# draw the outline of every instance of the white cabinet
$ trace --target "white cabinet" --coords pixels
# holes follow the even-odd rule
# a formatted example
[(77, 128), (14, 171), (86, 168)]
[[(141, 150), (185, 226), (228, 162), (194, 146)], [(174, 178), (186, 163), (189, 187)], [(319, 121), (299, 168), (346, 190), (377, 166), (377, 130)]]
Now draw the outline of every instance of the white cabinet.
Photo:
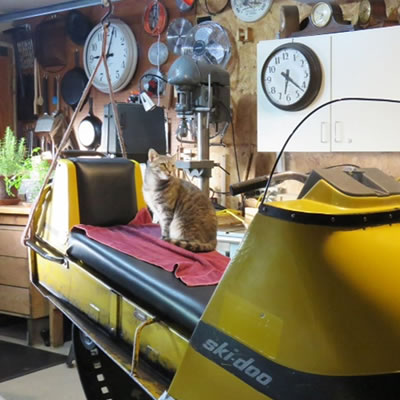
[[(283, 40), (275, 40), (259, 42), (257, 51), (258, 81), (257, 93), (258, 131), (258, 151), (279, 151), (287, 137), (298, 123), (312, 110), (329, 100), (346, 97), (362, 97), (400, 99), (400, 54), (397, 50), (400, 39), (400, 26), (351, 32)], [(400, 151), (400, 104), (395, 104), (372, 102), (342, 102), (325, 107), (313, 115), (297, 132), (287, 148), (288, 151), (314, 151), (318, 152), (339, 151)], [(323, 71), (323, 80), (321, 90), (318, 96), (310, 106), (298, 112), (291, 112), (279, 110), (269, 103), (261, 87), (261, 70), (264, 62), (273, 49), (288, 41), (302, 42), (313, 49), (320, 59)]]

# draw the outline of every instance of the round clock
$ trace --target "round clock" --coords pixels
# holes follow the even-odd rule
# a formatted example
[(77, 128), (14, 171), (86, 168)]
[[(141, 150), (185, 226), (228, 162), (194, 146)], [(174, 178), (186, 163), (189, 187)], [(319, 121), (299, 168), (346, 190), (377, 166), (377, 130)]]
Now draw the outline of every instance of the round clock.
[(169, 55), (168, 48), (163, 42), (154, 42), (150, 47), (148, 51), (148, 58), (151, 64), (155, 65), (156, 66), (164, 64), (167, 60)]
[(287, 111), (297, 111), (305, 108), (315, 99), (319, 92), (322, 80), (322, 71), (320, 62), (313, 50), (301, 43), (287, 43), (276, 48), (269, 56), (262, 67), (261, 78), (262, 87), (265, 94), (269, 101), (277, 108)]
[[(110, 19), (107, 38), (106, 49), (106, 54), (107, 64), (109, 69), (113, 92), (121, 91), (131, 80), (136, 70), (138, 59), (138, 49), (135, 37), (129, 26), (120, 20), (116, 19)], [(87, 75), (90, 76), (94, 70), (101, 55), (103, 35), (103, 28), (102, 24), (97, 24), (90, 33), (86, 41), (84, 49), (84, 68)], [(109, 90), (103, 62), (94, 79), (93, 84), (96, 88), (105, 93), (109, 93)]]
[(245, 22), (254, 22), (260, 19), (265, 16), (270, 9), (272, 5), (273, 0), (231, 0), (231, 6), (233, 11), (237, 18)]
[(329, 24), (333, 14), (333, 10), (330, 4), (325, 2), (317, 2), (313, 7), (311, 13), (311, 20), (314, 25), (319, 28), (322, 28)]

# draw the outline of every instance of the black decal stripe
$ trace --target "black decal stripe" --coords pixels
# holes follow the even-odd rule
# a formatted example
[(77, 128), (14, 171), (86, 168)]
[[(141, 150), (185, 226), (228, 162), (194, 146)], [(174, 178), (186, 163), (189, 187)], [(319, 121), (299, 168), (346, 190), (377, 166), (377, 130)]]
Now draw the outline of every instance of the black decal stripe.
[(287, 221), (308, 225), (330, 226), (335, 227), (351, 228), (355, 229), (373, 226), (388, 225), (400, 223), (400, 210), (394, 210), (389, 212), (385, 212), (364, 214), (356, 214), (342, 215), (326, 214), (310, 213), (288, 210), (268, 205), (264, 205), (259, 208), (261, 214), (267, 216)]
[[(330, 376), (305, 373), (282, 366), (268, 359), (215, 328), (201, 321), (196, 328), (190, 343), (195, 350), (255, 389), (274, 400), (400, 400), (400, 373), (362, 376)], [(262, 379), (261, 384), (256, 378), (248, 375), (245, 368), (241, 370), (233, 365), (235, 361), (240, 359), (246, 361), (248, 365), (253, 367), (248, 370), (251, 376), (257, 372), (256, 368), (262, 373), (264, 378), (268, 375), (273, 379), (265, 386), (266, 379)], [(219, 345), (211, 350), (211, 346), (202, 346), (210, 339)], [(229, 392), (229, 383), (227, 382), (227, 395)], [(240, 361), (237, 365), (246, 365)], [(233, 357), (228, 353), (234, 352)], [(250, 359), (255, 360), (249, 364)]]

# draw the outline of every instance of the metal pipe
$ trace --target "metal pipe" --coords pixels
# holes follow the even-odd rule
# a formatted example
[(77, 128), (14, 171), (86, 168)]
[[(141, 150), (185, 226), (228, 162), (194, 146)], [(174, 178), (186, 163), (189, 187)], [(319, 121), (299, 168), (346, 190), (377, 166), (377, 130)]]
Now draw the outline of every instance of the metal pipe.
[[(209, 129), (205, 125), (204, 116), (204, 112), (197, 112), (197, 144), (198, 150), (197, 159), (200, 161), (205, 160), (209, 160)], [(209, 177), (207, 176), (200, 177), (199, 187), (208, 197), (209, 193)]]
[[(51, 5), (20, 11), (13, 12), (1, 15), (0, 16), (0, 23), (10, 22), (22, 20), (46, 15), (58, 13), (75, 9), (83, 8), (92, 6), (103, 5), (103, 0), (75, 0), (71, 1), (65, 2), (59, 4)], [(113, 2), (117, 2), (122, 0), (113, 0)]]

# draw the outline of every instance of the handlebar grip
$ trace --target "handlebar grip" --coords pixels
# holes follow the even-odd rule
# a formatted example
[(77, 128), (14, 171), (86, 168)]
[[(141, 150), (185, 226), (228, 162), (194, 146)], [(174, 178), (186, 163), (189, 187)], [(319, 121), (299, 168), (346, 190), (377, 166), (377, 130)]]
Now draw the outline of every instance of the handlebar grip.
[(230, 191), (231, 195), (235, 196), (236, 195), (254, 190), (264, 187), (266, 184), (268, 179), (268, 175), (264, 175), (264, 176), (257, 177), (243, 182), (237, 183), (230, 185)]
[[(262, 188), (266, 185), (270, 175), (263, 175), (243, 182), (237, 183), (230, 185), (230, 191), (231, 195), (236, 195), (258, 189)], [(298, 172), (288, 171), (284, 171), (286, 172), (277, 173), (272, 176), (272, 183), (278, 183), (282, 182), (286, 180), (295, 180), (304, 183), (307, 179), (309, 175)]]

